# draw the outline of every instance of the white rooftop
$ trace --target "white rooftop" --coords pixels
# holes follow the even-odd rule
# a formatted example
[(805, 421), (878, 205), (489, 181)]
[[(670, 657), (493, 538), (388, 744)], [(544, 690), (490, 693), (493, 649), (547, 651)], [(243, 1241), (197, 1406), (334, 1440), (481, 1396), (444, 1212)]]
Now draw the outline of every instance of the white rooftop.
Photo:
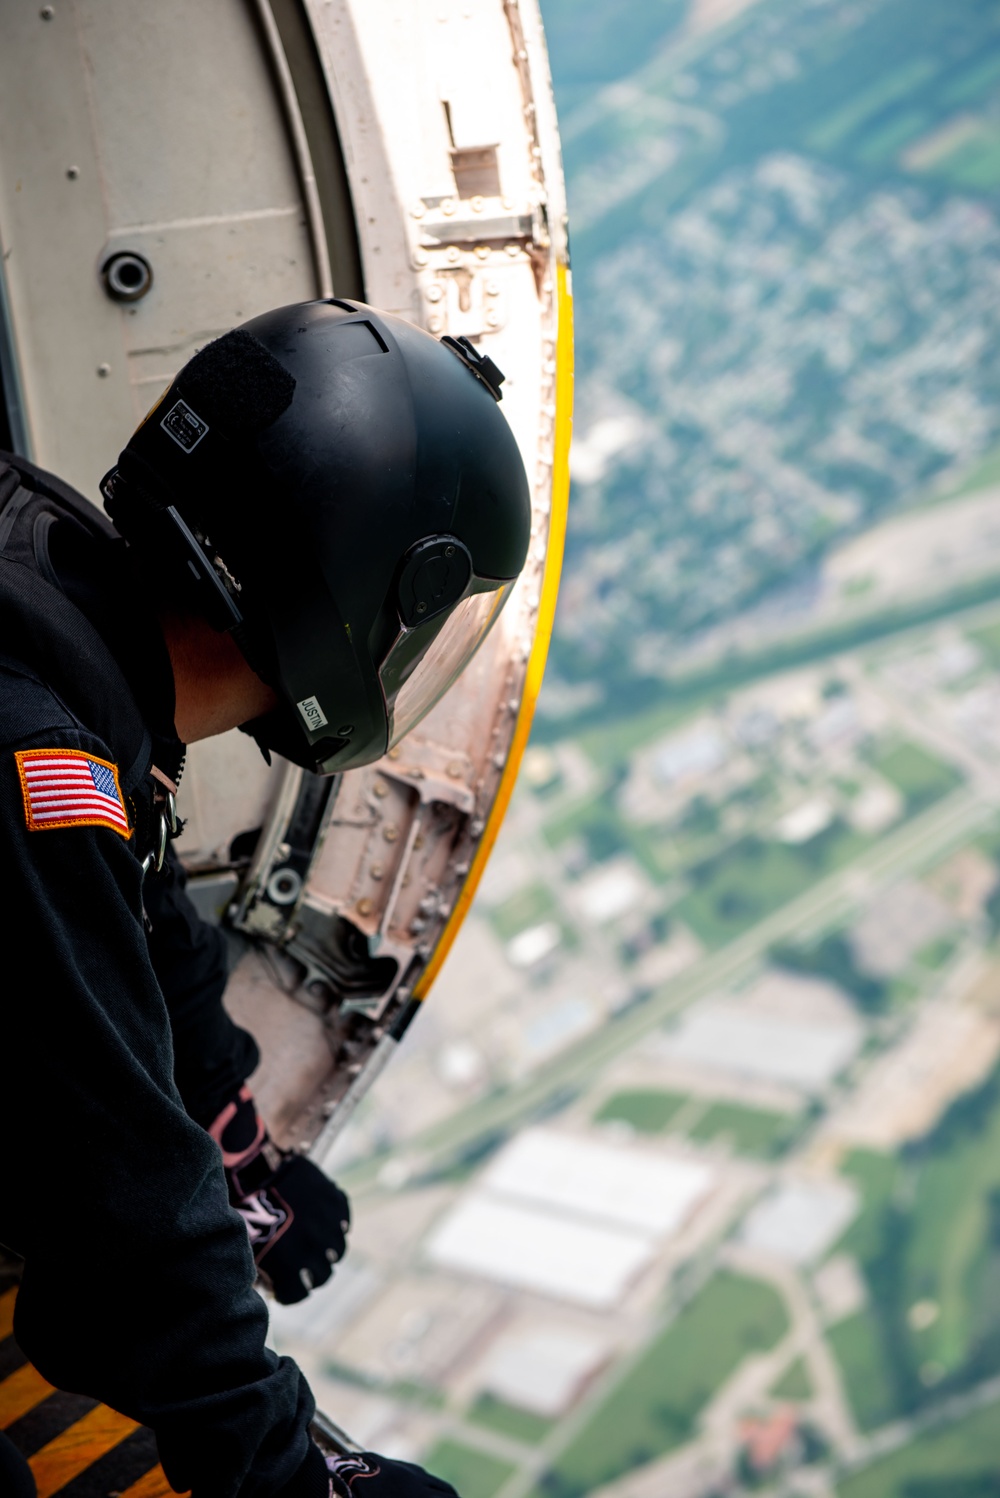
[(788, 1083), (810, 1092), (822, 1089), (854, 1056), (864, 1038), (861, 1024), (854, 1021), (801, 1022), (734, 1003), (715, 1002), (697, 1006), (686, 1013), (674, 1031), (667, 1036), (661, 1049), (672, 1059), (741, 1075)]
[(747, 1246), (770, 1254), (788, 1263), (803, 1264), (817, 1260), (840, 1236), (858, 1210), (858, 1197), (854, 1188), (842, 1179), (823, 1182), (790, 1182), (780, 1186), (755, 1206), (746, 1219), (741, 1235)]
[(652, 1258), (655, 1246), (649, 1237), (498, 1199), (479, 1192), (464, 1197), (433, 1233), (426, 1247), (431, 1260), (440, 1266), (599, 1309), (609, 1308), (618, 1302), (632, 1279)]
[(633, 1277), (652, 1260), (660, 1241), (675, 1233), (714, 1184), (715, 1172), (711, 1166), (659, 1154), (630, 1144), (611, 1144), (540, 1127), (524, 1131), (504, 1148), (479, 1179), (476, 1188), (461, 1199), (434, 1231), (426, 1248), (431, 1259), (439, 1265), (593, 1307), (610, 1307), (621, 1298)]
[(596, 868), (581, 880), (576, 890), (576, 902), (585, 919), (596, 924), (603, 924), (616, 919), (637, 907), (643, 899), (647, 885), (629, 858), (618, 858)]
[(570, 1406), (587, 1380), (607, 1359), (610, 1349), (607, 1339), (581, 1329), (544, 1327), (534, 1331), (508, 1334), (500, 1340), (486, 1364), (482, 1385), (484, 1390), (507, 1403), (545, 1417), (557, 1417)]
[(714, 1171), (706, 1164), (655, 1154), (628, 1144), (609, 1143), (538, 1127), (525, 1130), (504, 1147), (485, 1172), (481, 1184), (489, 1193), (663, 1237), (674, 1233), (713, 1183)]

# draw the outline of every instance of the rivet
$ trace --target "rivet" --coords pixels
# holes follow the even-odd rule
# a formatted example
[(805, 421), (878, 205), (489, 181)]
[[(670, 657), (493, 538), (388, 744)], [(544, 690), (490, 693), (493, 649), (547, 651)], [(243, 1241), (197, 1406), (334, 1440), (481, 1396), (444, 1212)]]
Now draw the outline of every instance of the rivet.
[(456, 210), (456, 202), (452, 199), (448, 198), (443, 200), (440, 206), (442, 214), (446, 216), (450, 216), (454, 214)]
[(72, 165), (66, 169), (66, 177), (70, 180), (76, 180), (79, 176), (79, 167)]
[(430, 331), (435, 333), (439, 331), (443, 325), (443, 321), (439, 314), (434, 313), (428, 319), (428, 327)]
[(425, 211), (425, 206), (422, 201), (417, 200), (412, 207), (410, 211), (413, 218), (418, 220), (423, 218)]
[(447, 767), (446, 772), (449, 778), (458, 779), (462, 777), (463, 768), (460, 762), (451, 762)]
[(500, 291), (499, 283), (495, 280), (491, 279), (486, 283), (485, 288), (486, 294), (489, 296), (497, 296)]
[(517, 257), (520, 252), (520, 246), (516, 244), (508, 244), (506, 247), (506, 253), (512, 258)]
[(413, 255), (413, 263), (415, 267), (421, 268), (428, 264), (428, 256), (422, 250), (416, 250)]
[(439, 285), (435, 283), (428, 288), (426, 294), (427, 300), (433, 303), (439, 302), (442, 297), (442, 289)]
[(401, 755), (401, 746), (395, 744), (388, 752), (388, 757), (393, 760), (398, 760)]
[(384, 866), (380, 863), (373, 863), (370, 868), (369, 873), (371, 878), (376, 881), (381, 880), (384, 874)]
[(460, 259), (460, 250), (455, 246), (449, 246), (446, 251), (446, 258), (451, 263), (457, 263)]
[(97, 368), (97, 373), (99, 377), (104, 378), (108, 377), (111, 372), (111, 365), (108, 363), (102, 363)]
[(384, 781), (379, 781), (374, 784), (373, 790), (376, 797), (383, 798), (388, 794), (388, 787)]
[(492, 310), (487, 313), (486, 318), (487, 325), (491, 327), (496, 327), (500, 322), (499, 314), (495, 311)]
[(383, 836), (386, 841), (390, 843), (395, 842), (399, 837), (398, 828), (393, 824), (387, 824), (383, 830)]
[(483, 245), (479, 245), (475, 247), (474, 253), (477, 259), (484, 261), (489, 258), (490, 251), (488, 247)]
[(363, 897), (357, 903), (356, 909), (360, 915), (365, 916), (370, 915), (374, 908), (374, 902), (368, 897)]
[(349, 737), (354, 731), (354, 724), (343, 724), (338, 729), (338, 736), (343, 737)]
[(50, 5), (46, 5), (41, 8), (39, 13), (42, 20), (45, 21), (51, 21), (54, 17), (54, 7)]
[(480, 213), (483, 211), (484, 203), (482, 196), (478, 195), (472, 197), (470, 206), (471, 206), (473, 212)]
[(420, 600), (416, 605), (416, 612), (421, 613), (426, 612), (427, 606), (427, 602)]
[(423, 848), (425, 841), (424, 834), (417, 834), (415, 838), (414, 837), (413, 847), (415, 851), (419, 851)]

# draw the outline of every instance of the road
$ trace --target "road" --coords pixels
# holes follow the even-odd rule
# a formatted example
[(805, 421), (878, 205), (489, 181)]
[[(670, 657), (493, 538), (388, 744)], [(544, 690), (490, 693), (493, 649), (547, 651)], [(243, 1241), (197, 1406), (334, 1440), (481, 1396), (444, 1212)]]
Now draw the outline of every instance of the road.
[[(446, 1163), (492, 1132), (514, 1129), (539, 1113), (555, 1097), (575, 1091), (597, 1071), (687, 1005), (739, 980), (772, 945), (842, 922), (860, 901), (871, 897), (881, 886), (933, 863), (991, 821), (997, 804), (992, 793), (964, 786), (883, 838), (878, 843), (716, 952), (707, 955), (644, 1002), (629, 1009), (554, 1058), (522, 1082), (474, 1102), (410, 1140), (404, 1149), (410, 1172), (421, 1172)], [(385, 1156), (363, 1161), (343, 1173), (345, 1184), (357, 1195), (374, 1187)]]

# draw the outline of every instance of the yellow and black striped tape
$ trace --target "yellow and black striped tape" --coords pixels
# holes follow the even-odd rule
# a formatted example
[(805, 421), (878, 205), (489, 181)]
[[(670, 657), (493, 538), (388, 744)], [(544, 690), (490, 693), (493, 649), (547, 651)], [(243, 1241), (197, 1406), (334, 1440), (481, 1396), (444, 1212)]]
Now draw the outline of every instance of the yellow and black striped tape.
[(13, 1337), (13, 1314), (17, 1290), (15, 1285), (0, 1294), (0, 1429), (27, 1459), (37, 1484), (38, 1498), (168, 1498), (176, 1498), (158, 1463), (153, 1433), (136, 1422), (91, 1399), (54, 1389), (25, 1358)]

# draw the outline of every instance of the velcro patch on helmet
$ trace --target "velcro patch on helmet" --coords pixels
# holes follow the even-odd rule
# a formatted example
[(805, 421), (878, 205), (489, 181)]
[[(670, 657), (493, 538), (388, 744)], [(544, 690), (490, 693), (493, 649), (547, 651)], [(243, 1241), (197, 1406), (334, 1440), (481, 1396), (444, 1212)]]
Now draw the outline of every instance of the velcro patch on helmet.
[(236, 329), (209, 344), (191, 359), (177, 377), (186, 398), (209, 423), (217, 423), (231, 436), (248, 436), (271, 425), (291, 404), (296, 386), (296, 380), (255, 335), (244, 329)]
[(17, 751), (15, 757), (21, 785), (27, 828), (33, 831), (83, 826), (108, 827), (128, 840), (132, 835), (120, 788), (117, 766), (83, 751), (64, 749)]

